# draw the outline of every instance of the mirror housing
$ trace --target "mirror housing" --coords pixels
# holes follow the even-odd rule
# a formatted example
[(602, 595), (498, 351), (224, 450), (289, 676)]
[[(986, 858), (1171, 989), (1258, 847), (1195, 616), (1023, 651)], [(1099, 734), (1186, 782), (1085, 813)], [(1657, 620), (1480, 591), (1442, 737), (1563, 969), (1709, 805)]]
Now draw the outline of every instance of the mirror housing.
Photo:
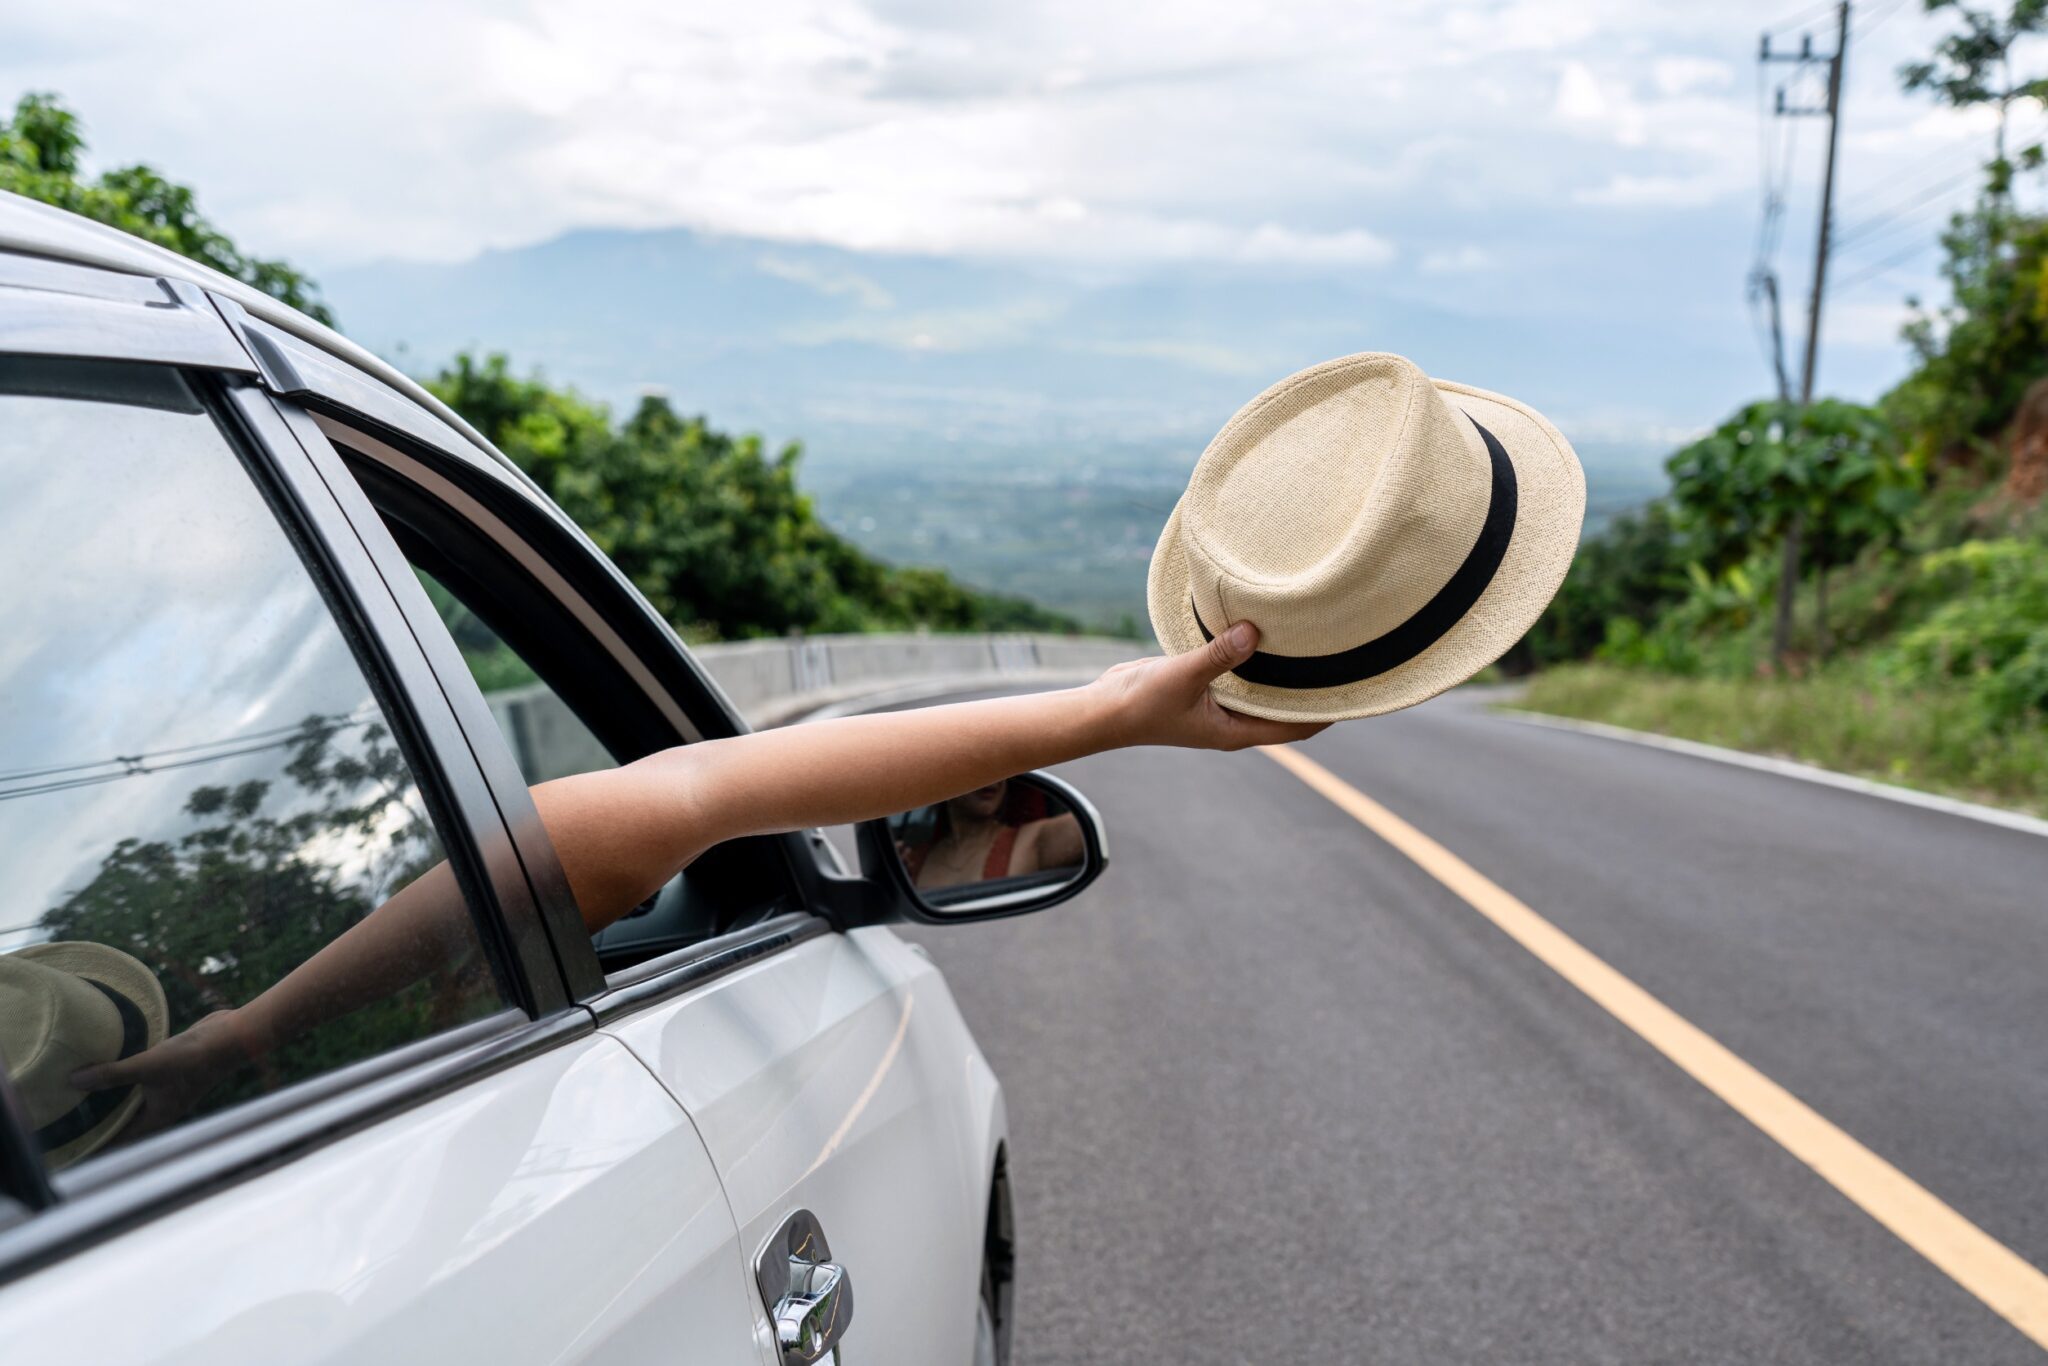
[(1041, 871), (920, 889), (904, 857), (901, 826), (918, 812), (866, 822), (858, 827), (857, 836), (862, 878), (873, 885), (896, 913), (884, 918), (936, 925), (962, 924), (1004, 918), (1045, 909), (1070, 899), (1088, 887), (1108, 865), (1106, 836), (1101, 817), (1087, 798), (1071, 785), (1043, 771), (1033, 771), (1006, 781), (1024, 793), (1036, 793), (1042, 809), (1073, 818), (1078, 827), (1082, 851), (1080, 862)]

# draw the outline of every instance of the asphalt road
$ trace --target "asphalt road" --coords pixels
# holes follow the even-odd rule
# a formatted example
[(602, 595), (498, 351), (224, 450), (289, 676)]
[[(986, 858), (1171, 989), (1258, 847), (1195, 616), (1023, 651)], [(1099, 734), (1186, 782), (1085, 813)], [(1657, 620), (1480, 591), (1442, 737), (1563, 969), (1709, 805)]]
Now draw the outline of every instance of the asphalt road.
[[(2020, 1334), (1392, 848), (1266, 757), (1145, 750), (1095, 757), (1066, 770), (1105, 814), (1114, 861), (1095, 891), (1061, 909), (1004, 923), (921, 932), (1008, 1091), (1021, 1244), (1016, 1362), (2022, 1362), (2042, 1357)], [(1517, 723), (1456, 694), (1400, 716), (1329, 730), (1306, 753), (1440, 842), (2038, 1267), (2048, 1256), (2048, 838), (1687, 756)]]

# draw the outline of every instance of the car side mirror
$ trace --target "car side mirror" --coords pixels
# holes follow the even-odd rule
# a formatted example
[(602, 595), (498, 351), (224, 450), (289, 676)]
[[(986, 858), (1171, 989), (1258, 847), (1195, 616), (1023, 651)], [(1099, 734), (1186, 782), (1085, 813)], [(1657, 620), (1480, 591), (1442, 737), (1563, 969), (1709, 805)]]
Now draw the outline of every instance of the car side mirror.
[(932, 924), (952, 924), (1001, 918), (1044, 909), (1073, 897), (1095, 880), (1107, 865), (1105, 834), (1099, 814), (1076, 788), (1043, 772), (1032, 771), (933, 805), (863, 824), (858, 832), (862, 875), (891, 889), (910, 919)]

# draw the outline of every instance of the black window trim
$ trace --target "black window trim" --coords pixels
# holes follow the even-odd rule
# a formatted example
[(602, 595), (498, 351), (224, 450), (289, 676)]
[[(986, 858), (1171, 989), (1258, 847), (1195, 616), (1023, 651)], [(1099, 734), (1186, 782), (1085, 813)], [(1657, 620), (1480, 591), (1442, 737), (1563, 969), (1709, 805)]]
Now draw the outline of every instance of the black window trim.
[(702, 941), (611, 973), (604, 993), (585, 1002), (600, 1027), (623, 1017), (695, 989), (768, 957), (834, 931), (827, 919), (808, 910), (791, 910), (750, 926)]
[(309, 413), (290, 401), (271, 397), (268, 401), (333, 496), (336, 512), (365, 558), (364, 572), (376, 579), (393, 614), (393, 630), (403, 630), (422, 668), (421, 681), (447, 706), (450, 744), (460, 743), (479, 782), (481, 799), (489, 803), (507, 837), (500, 851), (502, 880), (520, 890), (527, 922), (533, 925), (568, 999), (580, 999), (591, 991), (591, 977), (571, 951), (578, 940), (588, 941), (566, 879), (526, 785), (481, 696), (403, 556), (338, 451)]
[(594, 1014), (570, 1001), (563, 979), (532, 923), (518, 923), (523, 881), (506, 878), (507, 834), (493, 807), (479, 805), (483, 781), (404, 618), (371, 564), (359, 537), (274, 400), (244, 381), (208, 371), (184, 372), (234, 445), (331, 607), (350, 618), (338, 623), (353, 642), (433, 813), (501, 979), (508, 977), (516, 1002), (478, 1020), (301, 1081), (161, 1133), (74, 1171), (46, 1172), (26, 1135), (17, 1098), (0, 1075), (0, 1151), (13, 1182), (0, 1223), (0, 1285), (156, 1216), (199, 1199), (531, 1057), (595, 1031)]
[(287, 412), (276, 400), (247, 384), (222, 386), (226, 409), (263, 461), (290, 535), (304, 543), (334, 601), (352, 618), (341, 624), (368, 645), (367, 671), (401, 740), (418, 758), (416, 776), (424, 796), (453, 839), (448, 853), (485, 933), (510, 967), (515, 1003), (536, 1019), (569, 1007), (568, 995), (533, 908), (534, 897), (512, 844), (504, 817), (478, 768), (477, 759), (414, 633), (338, 496), (334, 481), (289, 422)]
[[(586, 628), (676, 730), (669, 744), (744, 732), (746, 726), (668, 626), (598, 549), (553, 505), (464, 449), (429, 444), (385, 426), (366, 431), (359, 417), (323, 406), (294, 421), (303, 445), (317, 433), (338, 469), (357, 458), (382, 468), (470, 524)], [(650, 1002), (689, 990), (746, 962), (833, 929), (828, 885), (800, 832), (772, 837), (794, 907), (765, 921), (693, 944), (608, 975), (603, 971), (563, 879), (560, 917), (550, 921), (573, 995), (603, 1022)], [(411, 615), (444, 688), (468, 719), (471, 741), (506, 802), (532, 806), (523, 775), (432, 606), (368, 496), (351, 476), (342, 504), (382, 561), (402, 610)], [(561, 876), (551, 843), (533, 853)]]
[(393, 446), (336, 420), (316, 414), (312, 419), (329, 441), (386, 470), (438, 502), (475, 529), (502, 555), (515, 563), (566, 610), (632, 682), (682, 739), (690, 743), (704, 738), (704, 729), (660, 683), (646, 664), (562, 571), (491, 507), (435, 468), (434, 462), (410, 456)]

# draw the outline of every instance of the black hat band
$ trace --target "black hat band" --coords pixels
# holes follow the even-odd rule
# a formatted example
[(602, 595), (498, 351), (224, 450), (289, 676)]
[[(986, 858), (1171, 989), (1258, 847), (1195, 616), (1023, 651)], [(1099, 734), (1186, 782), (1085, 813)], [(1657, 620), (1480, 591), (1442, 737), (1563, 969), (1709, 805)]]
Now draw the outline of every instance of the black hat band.
[[(36, 1137), (44, 1152), (51, 1152), (89, 1133), (118, 1109), (134, 1087), (127, 1086), (91, 1092), (69, 1111), (39, 1128)], [(116, 1007), (122, 1023), (123, 1035), (120, 1058), (125, 1059), (144, 1050), (148, 1040), (147, 1023), (139, 1007), (107, 985), (90, 978), (80, 978), (101, 991)]]
[[(1231, 672), (1248, 683), (1285, 689), (1315, 689), (1341, 686), (1371, 678), (1407, 663), (1442, 638), (1475, 605), (1502, 563), (1514, 528), (1519, 495), (1513, 464), (1498, 439), (1468, 414), (1485, 443), (1491, 467), (1489, 506), (1476, 541), (1463, 562), (1437, 593), (1408, 619), (1374, 639), (1339, 652), (1313, 656), (1291, 656), (1258, 651)], [(1191, 611), (1205, 641), (1215, 638), (1191, 600)]]

